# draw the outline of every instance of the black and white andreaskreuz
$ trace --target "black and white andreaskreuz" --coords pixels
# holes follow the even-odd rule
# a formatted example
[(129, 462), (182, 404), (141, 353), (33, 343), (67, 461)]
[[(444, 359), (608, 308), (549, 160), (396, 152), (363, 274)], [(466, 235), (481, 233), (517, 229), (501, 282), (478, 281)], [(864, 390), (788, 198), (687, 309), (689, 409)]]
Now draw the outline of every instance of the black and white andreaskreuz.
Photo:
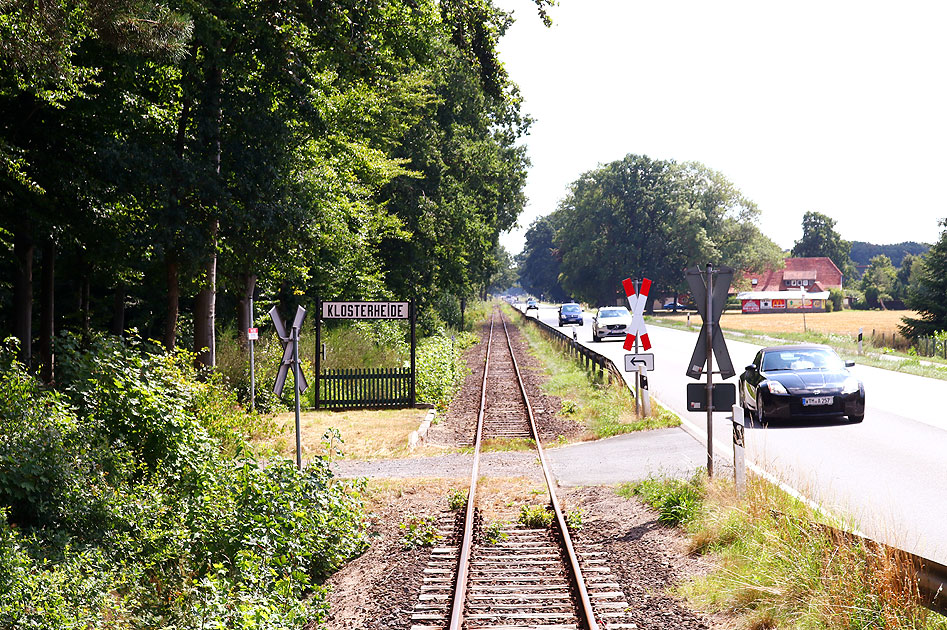
[(410, 319), (410, 314), (409, 302), (322, 302), (322, 319)]

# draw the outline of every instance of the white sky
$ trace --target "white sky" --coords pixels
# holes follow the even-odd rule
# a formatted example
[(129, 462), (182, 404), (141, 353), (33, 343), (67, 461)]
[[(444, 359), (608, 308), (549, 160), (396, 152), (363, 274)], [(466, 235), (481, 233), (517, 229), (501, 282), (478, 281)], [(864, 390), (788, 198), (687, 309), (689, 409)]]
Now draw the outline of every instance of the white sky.
[(947, 203), (942, 193), (947, 171), (947, 1), (892, 2), (651, 0), (562, 0), (550, 11), (555, 23), (551, 29), (544, 28), (531, 0), (494, 0), (502, 9), (514, 11), (517, 21), (500, 43), (501, 60), (524, 95), (524, 111), (536, 119), (526, 142), (532, 163), (526, 189), (529, 202), (519, 220), (520, 228), (500, 238), (514, 255), (522, 249), (525, 230), (535, 218), (553, 211), (569, 186), (580, 174), (631, 153), (680, 161), (697, 161), (721, 172), (761, 208), (760, 229), (785, 249), (801, 237), (802, 214), (813, 209), (832, 217), (842, 238), (883, 244), (912, 240), (931, 243), (939, 237), (937, 219), (947, 217)]

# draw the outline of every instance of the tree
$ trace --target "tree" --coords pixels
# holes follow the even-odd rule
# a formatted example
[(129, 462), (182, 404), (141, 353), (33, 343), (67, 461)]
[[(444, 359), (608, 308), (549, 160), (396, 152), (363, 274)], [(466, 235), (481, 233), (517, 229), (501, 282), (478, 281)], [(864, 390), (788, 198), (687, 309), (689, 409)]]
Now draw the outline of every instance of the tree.
[(843, 274), (843, 278), (849, 282), (853, 281), (854, 267), (850, 259), (851, 243), (842, 239), (834, 228), (836, 221), (824, 214), (813, 211), (805, 212), (802, 225), (803, 231), (803, 237), (794, 244), (790, 254), (794, 257), (829, 257)]
[(553, 301), (565, 301), (568, 297), (559, 282), (561, 265), (554, 242), (555, 229), (551, 216), (544, 216), (533, 221), (526, 233), (524, 250), (517, 256), (519, 282), (524, 290), (533, 295), (543, 294)]
[(602, 304), (613, 303), (623, 297), (620, 281), (626, 277), (651, 279), (653, 297), (675, 295), (686, 287), (683, 271), (688, 266), (710, 262), (743, 268), (772, 264), (780, 256), (778, 247), (760, 234), (753, 224), (759, 210), (720, 174), (696, 163), (678, 163), (629, 154), (625, 158), (584, 174), (575, 182), (552, 219), (556, 227), (554, 243), (561, 258), (561, 283), (566, 291), (587, 302)]
[(879, 306), (885, 310), (884, 301), (892, 299), (896, 276), (896, 271), (888, 257), (880, 253), (871, 259), (868, 267), (862, 277), (860, 288), (864, 292), (866, 300), (871, 306)]
[(930, 335), (947, 329), (947, 218), (939, 222), (941, 233), (938, 240), (922, 259), (913, 263), (911, 275), (917, 274), (916, 285), (913, 281), (908, 290), (907, 306), (921, 314), (919, 318), (902, 318), (904, 324), (899, 327), (902, 333), (907, 337), (913, 338)]

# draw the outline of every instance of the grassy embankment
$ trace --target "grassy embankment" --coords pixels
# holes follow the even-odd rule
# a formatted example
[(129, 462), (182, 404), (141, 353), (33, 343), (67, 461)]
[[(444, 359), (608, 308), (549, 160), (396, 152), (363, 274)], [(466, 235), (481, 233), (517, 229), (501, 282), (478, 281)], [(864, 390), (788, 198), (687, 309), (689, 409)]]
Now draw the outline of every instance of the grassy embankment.
[[(721, 326), (732, 334), (740, 335), (747, 341), (767, 345), (782, 343), (818, 343), (832, 346), (844, 357), (865, 365), (939, 379), (947, 380), (947, 359), (932, 357), (919, 357), (907, 351), (904, 338), (895, 335), (902, 317), (918, 315), (910, 311), (872, 311), (845, 310), (831, 313), (806, 313), (804, 322), (802, 313), (782, 314), (746, 314), (726, 310), (721, 318)], [(647, 318), (650, 323), (681, 329), (698, 330), (701, 322), (699, 315), (691, 314), (691, 327), (687, 327), (687, 314), (662, 314)], [(863, 329), (863, 354), (858, 355), (857, 336), (859, 328)]]
[(542, 364), (546, 379), (543, 389), (544, 393), (561, 398), (560, 414), (581, 423), (587, 428), (589, 439), (596, 439), (637, 431), (678, 426), (681, 420), (675, 415), (652, 400), (652, 416), (638, 419), (635, 414), (634, 401), (624, 384), (597, 383), (590, 380), (588, 372), (577, 362), (565, 355), (533, 325), (521, 325), (520, 316), (504, 305), (505, 312), (511, 316), (529, 342), (532, 353)]
[(737, 627), (758, 630), (774, 628), (846, 630), (875, 628), (929, 630), (945, 630), (947, 619), (920, 606), (911, 567), (898, 553), (858, 538), (838, 533), (841, 523), (831, 522), (762, 478), (750, 477), (746, 496), (738, 497), (729, 481), (698, 476), (691, 480), (650, 480), (618, 487), (621, 496), (637, 496), (657, 509), (661, 523), (682, 525), (688, 536), (690, 552), (706, 556), (715, 567), (706, 575), (681, 584), (676, 591), (698, 609), (733, 616)]

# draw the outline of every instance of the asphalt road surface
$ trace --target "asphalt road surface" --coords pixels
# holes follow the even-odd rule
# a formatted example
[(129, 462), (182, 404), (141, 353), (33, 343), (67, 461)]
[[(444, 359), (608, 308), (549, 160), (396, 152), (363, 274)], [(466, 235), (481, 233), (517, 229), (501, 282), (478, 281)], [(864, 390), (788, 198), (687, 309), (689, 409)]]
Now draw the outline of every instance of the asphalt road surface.
[[(748, 425), (746, 432), (747, 458), (777, 479), (848, 522), (850, 526), (875, 539), (942, 563), (947, 563), (947, 412), (943, 409), (947, 396), (947, 382), (858, 365), (852, 370), (866, 385), (866, 414), (863, 423), (851, 424), (847, 419), (772, 423), (766, 428)], [(697, 382), (684, 375), (698, 337), (696, 333), (651, 325), (648, 329), (656, 369), (648, 374), (651, 396), (683, 418), (686, 430), (706, 445), (706, 412), (695, 413), (686, 411), (686, 383)], [(579, 341), (623, 366), (625, 353), (620, 340), (597, 342), (591, 340), (591, 313), (585, 313), (585, 325), (577, 330)], [(732, 434), (731, 413), (714, 413), (713, 440), (716, 458), (732, 458)], [(736, 384), (739, 375), (761, 346), (739, 341), (728, 333), (727, 344), (737, 375), (727, 381)], [(557, 308), (543, 305), (537, 316), (552, 326), (557, 326)]]

